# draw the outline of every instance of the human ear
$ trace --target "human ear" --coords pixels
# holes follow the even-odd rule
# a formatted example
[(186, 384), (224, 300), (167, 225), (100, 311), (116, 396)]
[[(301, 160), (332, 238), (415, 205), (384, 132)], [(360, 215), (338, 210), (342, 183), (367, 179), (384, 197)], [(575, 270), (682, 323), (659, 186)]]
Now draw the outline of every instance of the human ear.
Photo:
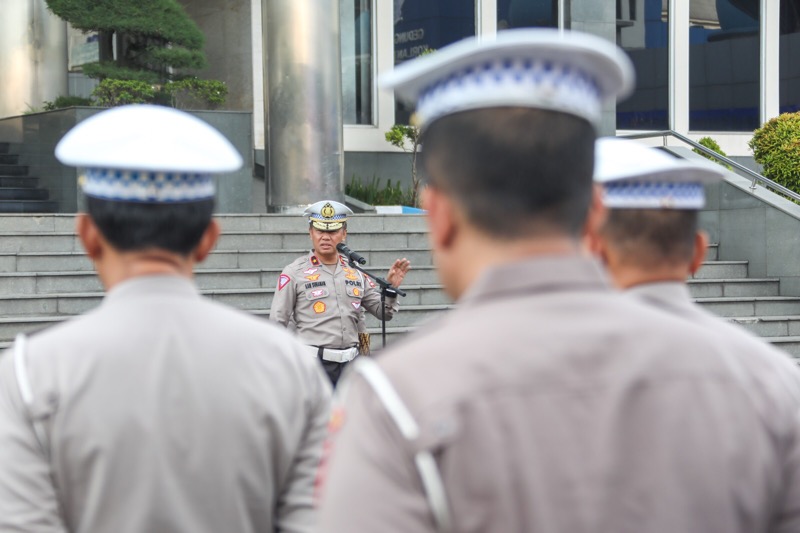
[(217, 242), (221, 233), (221, 227), (216, 219), (212, 219), (202, 236), (199, 243), (195, 248), (192, 255), (195, 262), (202, 262), (210, 254)]

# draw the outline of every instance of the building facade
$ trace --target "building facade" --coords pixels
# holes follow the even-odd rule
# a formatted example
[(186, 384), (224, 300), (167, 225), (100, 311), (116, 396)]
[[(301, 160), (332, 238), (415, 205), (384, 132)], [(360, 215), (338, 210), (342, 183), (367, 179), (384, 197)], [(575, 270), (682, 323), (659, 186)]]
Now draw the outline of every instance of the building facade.
[[(383, 135), (396, 122), (407, 120), (409, 112), (376, 85), (376, 76), (395, 65), (469, 36), (488, 38), (505, 29), (524, 27), (569, 28), (593, 33), (618, 43), (630, 56), (638, 73), (636, 91), (627, 101), (607, 110), (601, 130), (605, 134), (671, 129), (696, 139), (709, 135), (731, 156), (749, 156), (747, 144), (753, 129), (779, 113), (800, 110), (800, 0), (507, 0), (339, 0), (343, 131), (344, 177), (407, 179), (408, 163), (404, 155), (387, 143)], [(6, 90), (0, 98), (0, 115), (17, 114), (59, 94), (86, 94), (92, 86), (78, 71), (81, 57), (91, 58), (91, 41), (74, 32), (55, 30), (59, 24), (47, 18), (44, 0), (8, 0), (19, 8), (3, 7), (0, 65)], [(226, 81), (230, 90), (229, 109), (254, 111), (254, 150), (265, 149), (264, 62), (280, 60), (264, 52), (264, 30), (271, 0), (179, 0), (204, 32), (209, 66), (200, 76)], [(316, 5), (305, 1), (310, 11)]]

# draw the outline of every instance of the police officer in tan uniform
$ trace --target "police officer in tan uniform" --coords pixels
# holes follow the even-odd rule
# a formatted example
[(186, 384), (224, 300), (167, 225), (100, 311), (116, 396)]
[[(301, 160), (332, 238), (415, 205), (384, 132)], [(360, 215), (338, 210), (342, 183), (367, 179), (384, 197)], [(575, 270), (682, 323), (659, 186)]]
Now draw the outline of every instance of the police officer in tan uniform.
[(399, 98), (417, 104), (428, 183), (424, 197), (437, 271), (457, 308), (375, 359), (358, 360), (339, 390), (343, 404), (334, 411), (332, 427), (337, 430), (323, 475), (320, 516), (322, 532), (430, 532), (434, 531), (580, 533), (644, 532), (675, 533), (799, 531), (800, 519), (800, 399), (787, 383), (793, 381), (776, 366), (744, 366), (732, 351), (701, 327), (614, 291), (599, 265), (580, 248), (592, 194), (595, 129), (605, 101), (632, 90), (632, 67), (624, 53), (608, 41), (582, 34), (531, 29), (500, 32), (494, 40), (467, 40), (399, 66), (383, 81)]
[[(300, 340), (308, 345), (310, 354), (319, 359), (331, 381), (335, 386), (345, 366), (359, 354), (359, 333), (365, 333), (364, 309), (381, 319), (381, 291), (372, 280), (357, 270), (348, 266), (348, 260), (338, 253), (336, 246), (345, 241), (347, 234), (347, 217), (353, 212), (340, 202), (323, 200), (308, 207), (304, 214), (309, 217), (309, 232), (313, 247), (310, 253), (299, 258), (285, 268), (279, 277), (269, 317), (285, 326), (293, 322)], [(405, 258), (395, 260), (386, 279), (396, 287), (400, 285), (410, 267), (410, 262)], [(385, 303), (385, 319), (390, 320), (398, 309), (397, 297), (387, 297)]]
[(304, 347), (281, 328), (202, 297), (192, 279), (193, 266), (210, 253), (221, 230), (213, 218), (214, 174), (239, 169), (242, 158), (221, 134), (194, 116), (160, 106), (125, 106), (100, 113), (76, 125), (57, 146), (56, 155), (63, 163), (87, 168), (82, 185), (88, 212), (77, 217), (77, 233), (107, 292), (98, 308), (28, 337), (19, 335), (12, 349), (0, 355), (0, 532), (190, 533), (275, 531), (300, 533), (314, 531), (313, 490), (329, 413), (330, 386), (317, 364), (303, 356)]

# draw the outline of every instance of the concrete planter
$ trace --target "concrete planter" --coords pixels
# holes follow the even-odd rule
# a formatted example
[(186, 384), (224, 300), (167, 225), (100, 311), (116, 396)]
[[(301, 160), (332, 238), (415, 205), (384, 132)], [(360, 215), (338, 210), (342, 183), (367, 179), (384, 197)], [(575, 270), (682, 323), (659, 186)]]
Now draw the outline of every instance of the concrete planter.
[[(29, 175), (39, 177), (41, 186), (49, 190), (51, 199), (58, 203), (58, 213), (73, 213), (81, 210), (83, 200), (77, 186), (78, 170), (60, 164), (54, 157), (55, 146), (65, 133), (78, 123), (103, 110), (95, 107), (74, 107), (58, 110), (0, 119), (0, 142), (11, 142), (20, 156), (20, 164), (29, 166)], [(217, 179), (217, 212), (222, 213), (247, 213), (263, 211), (263, 206), (254, 205), (253, 182), (253, 161), (252, 112), (215, 111), (188, 111), (212, 125), (225, 135), (244, 157), (244, 167), (237, 172), (220, 175)]]

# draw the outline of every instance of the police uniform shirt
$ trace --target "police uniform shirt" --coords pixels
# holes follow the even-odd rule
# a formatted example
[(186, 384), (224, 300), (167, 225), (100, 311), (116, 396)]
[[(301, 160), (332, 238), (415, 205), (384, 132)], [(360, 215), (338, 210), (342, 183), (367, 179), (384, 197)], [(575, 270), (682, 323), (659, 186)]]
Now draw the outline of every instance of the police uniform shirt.
[[(344, 258), (340, 256), (336, 264), (330, 266), (322, 264), (313, 252), (293, 262), (284, 269), (279, 277), (271, 307), (270, 318), (286, 326), (293, 318), (296, 325), (296, 332), (302, 342), (309, 345), (327, 347), (336, 349), (353, 347), (358, 344), (359, 322), (363, 322), (362, 308), (379, 318), (381, 317), (381, 297), (379, 288), (368, 278), (356, 270), (348, 266)], [(390, 320), (399, 307), (396, 297), (386, 297), (385, 318)]]
[[(202, 297), (190, 280), (176, 276), (141, 276), (112, 287), (98, 309), (31, 336), (26, 342), (24, 372), (33, 400), (29, 406), (24, 402), (14, 353), (8, 350), (0, 359), (0, 531), (98, 533), (311, 532), (314, 523), (313, 488), (328, 419), (330, 387), (318, 364), (304, 355), (305, 348), (283, 329)], [(32, 420), (43, 430), (43, 444), (38, 443)]]
[(549, 257), (509, 264), (488, 271), (444, 318), (388, 351), (369, 366), (378, 365), (419, 428), (414, 438), (405, 438), (367, 375), (356, 371), (339, 388), (347, 391), (322, 490), (320, 521), (322, 532), (431, 532), (437, 530), (415, 457), (430, 451), (441, 474), (453, 531), (562, 533), (619, 532), (686, 533), (800, 532), (800, 398), (775, 364), (751, 363), (733, 355), (703, 328), (611, 291), (598, 265), (585, 259)]

